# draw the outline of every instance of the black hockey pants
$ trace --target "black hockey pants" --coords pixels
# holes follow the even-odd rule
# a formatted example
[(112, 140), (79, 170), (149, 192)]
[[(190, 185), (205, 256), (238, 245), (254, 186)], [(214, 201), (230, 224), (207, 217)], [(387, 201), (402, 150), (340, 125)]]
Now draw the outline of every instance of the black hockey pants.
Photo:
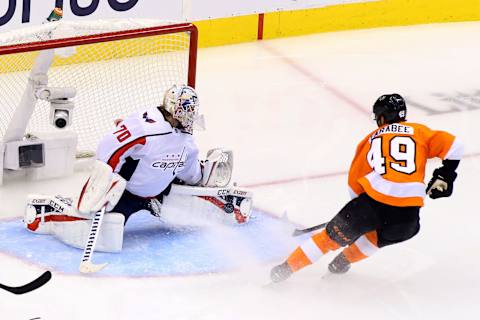
[(419, 232), (420, 226), (420, 220), (419, 215), (420, 207), (397, 207), (384, 204), (373, 199), (365, 193), (352, 200), (344, 206), (336, 216), (327, 224), (326, 229), (328, 235), (342, 246), (346, 246), (352, 243), (365, 233), (376, 230), (378, 238), (378, 247), (382, 247), (405, 241), (413, 237)]

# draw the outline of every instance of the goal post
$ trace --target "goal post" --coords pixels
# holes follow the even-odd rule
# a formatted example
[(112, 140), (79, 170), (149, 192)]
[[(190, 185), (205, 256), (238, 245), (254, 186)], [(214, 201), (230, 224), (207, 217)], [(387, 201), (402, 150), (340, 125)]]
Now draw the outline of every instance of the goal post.
[(114, 119), (123, 118), (140, 109), (161, 105), (165, 90), (174, 84), (186, 84), (195, 87), (198, 34), (196, 27), (190, 23), (163, 23), (147, 20), (130, 20), (119, 20), (77, 23), (62, 21), (23, 30), (0, 34), (0, 157), (0, 185), (5, 170), (23, 171), (33, 179), (63, 176), (73, 171), (73, 158), (78, 154), (92, 154), (100, 138), (112, 128)]

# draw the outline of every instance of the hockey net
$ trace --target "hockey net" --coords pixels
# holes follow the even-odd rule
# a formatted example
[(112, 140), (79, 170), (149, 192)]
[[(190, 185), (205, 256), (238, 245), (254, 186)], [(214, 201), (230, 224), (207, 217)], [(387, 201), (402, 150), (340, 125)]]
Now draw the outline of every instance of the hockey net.
[(58, 129), (51, 125), (49, 119), (50, 106), (47, 101), (37, 100), (33, 114), (28, 123), (26, 134), (64, 130), (74, 130), (78, 136), (78, 155), (91, 155), (101, 137), (112, 128), (115, 119), (124, 117), (139, 109), (160, 105), (167, 88), (174, 84), (184, 84), (195, 85), (196, 52), (197, 48), (197, 32), (195, 26), (188, 23), (178, 24), (144, 20), (111, 20), (103, 21), (76, 23), (61, 21), (49, 23), (36, 27), (0, 34), (0, 143), (4, 136), (15, 111), (21, 100), (29, 79), (31, 71), (40, 52), (55, 49), (55, 55), (47, 74), (49, 87), (74, 87), (77, 93), (73, 100), (75, 104), (71, 126), (64, 129)]

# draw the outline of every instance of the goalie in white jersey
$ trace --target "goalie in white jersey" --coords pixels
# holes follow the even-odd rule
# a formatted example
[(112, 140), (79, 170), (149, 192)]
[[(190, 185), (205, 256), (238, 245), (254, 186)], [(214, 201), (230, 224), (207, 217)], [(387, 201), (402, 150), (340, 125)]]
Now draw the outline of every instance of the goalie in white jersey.
[[(206, 161), (199, 161), (199, 151), (192, 136), (194, 124), (202, 126), (203, 118), (198, 115), (198, 97), (193, 88), (184, 85), (171, 87), (165, 95), (163, 104), (131, 115), (124, 119), (115, 121), (116, 127), (101, 140), (97, 149), (97, 159), (92, 173), (83, 187), (76, 208), (69, 200), (59, 196), (47, 197), (36, 195), (29, 196), (24, 220), (29, 230), (38, 233), (55, 234), (60, 240), (76, 247), (83, 247), (90, 228), (90, 221), (93, 214), (105, 207), (106, 213), (96, 249), (103, 251), (120, 251), (123, 243), (123, 226), (131, 215), (141, 210), (147, 210), (154, 215), (160, 217), (164, 210), (175, 215), (217, 211), (216, 215), (239, 224), (247, 222), (251, 212), (251, 193), (234, 188), (228, 188), (233, 168), (233, 152), (220, 149), (213, 149), (208, 152)], [(196, 187), (175, 186), (176, 191), (169, 195), (173, 181)]]
[[(186, 185), (199, 185), (202, 178), (202, 170), (198, 156), (199, 152), (192, 135), (194, 123), (198, 120), (198, 97), (194, 90), (187, 86), (174, 86), (166, 92), (163, 105), (133, 114), (122, 121), (117, 121), (116, 128), (101, 140), (97, 149), (97, 159), (107, 164), (127, 182), (125, 190), (117, 205), (111, 210), (124, 214), (126, 219), (133, 213), (145, 208), (155, 215), (159, 215), (158, 209), (163, 195), (169, 191), (169, 187), (175, 178), (182, 180)], [(80, 200), (78, 207), (83, 208)]]

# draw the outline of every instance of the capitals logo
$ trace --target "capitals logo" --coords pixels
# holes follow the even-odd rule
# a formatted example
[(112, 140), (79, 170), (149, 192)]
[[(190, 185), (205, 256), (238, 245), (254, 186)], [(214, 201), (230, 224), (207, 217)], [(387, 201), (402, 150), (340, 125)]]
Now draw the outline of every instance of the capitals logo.
[(148, 113), (146, 111), (143, 115), (143, 119), (145, 119), (145, 122), (150, 123), (155, 123), (156, 121), (148, 117)]
[(183, 170), (187, 159), (185, 152), (185, 147), (180, 155), (180, 153), (176, 154), (167, 154), (163, 155), (161, 159), (154, 161), (151, 165), (151, 167), (155, 169), (159, 169), (164, 171), (168, 170), (172, 170), (173, 175), (174, 175), (178, 172)]

